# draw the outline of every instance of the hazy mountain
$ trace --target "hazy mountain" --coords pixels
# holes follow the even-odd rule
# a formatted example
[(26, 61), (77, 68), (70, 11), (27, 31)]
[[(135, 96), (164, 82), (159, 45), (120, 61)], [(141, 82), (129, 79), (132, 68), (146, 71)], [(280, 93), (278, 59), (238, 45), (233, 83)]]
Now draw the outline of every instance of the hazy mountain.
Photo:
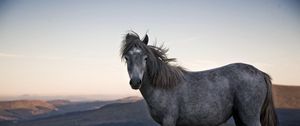
[(98, 109), (104, 105), (115, 102), (118, 102), (116, 101), (100, 101), (80, 102), (73, 102), (66, 100), (54, 100), (50, 101), (36, 100), (16, 100), (18, 101), (14, 101), (0, 102), (0, 121), (11, 120), (28, 120), (47, 117), (52, 116), (63, 114), (71, 112), (75, 112), (82, 111)]
[(125, 125), (135, 126), (133, 125), (153, 126), (157, 125), (152, 119), (149, 114), (146, 105), (143, 100), (125, 102), (123, 99), (123, 103), (114, 103), (106, 105), (98, 109), (79, 112), (73, 112), (61, 115), (45, 118), (33, 120), (17, 122), (9, 124), (5, 125), (12, 126), (103, 126)]
[[(142, 125), (151, 126), (155, 126), (158, 124), (152, 120), (147, 109), (147, 106), (143, 99), (139, 97), (129, 97), (112, 101), (75, 102), (71, 102), (67, 100), (40, 101), (36, 100), (28, 101), (24, 100), (20, 101), (16, 101), (0, 102), (0, 119), (5, 120), (18, 120), (11, 122), (0, 122), (0, 126), (71, 126), (120, 126), (118, 125), (127, 126), (138, 126)], [(273, 85), (274, 100), (277, 108), (277, 111), (281, 126), (297, 126), (300, 122), (300, 110), (299, 108), (300, 100), (299, 96), (300, 88), (295, 86), (287, 86)], [(221, 126), (235, 126), (232, 118), (227, 124)]]
[(62, 106), (67, 105), (73, 103), (71, 101), (67, 100), (51, 100), (47, 102), (55, 106)]
[(27, 119), (32, 117), (33, 116), (41, 115), (55, 110), (58, 109), (54, 105), (47, 102), (48, 101), (36, 100), (17, 100), (19, 101), (14, 101), (0, 102), (0, 121), (3, 120), (14, 120)]
[(273, 85), (273, 94), (276, 108), (286, 108), (299, 109), (300, 107), (300, 86), (289, 86), (277, 85)]
[(60, 99), (73, 101), (77, 102), (81, 102), (86, 101), (84, 102), (91, 101), (103, 101), (114, 100), (119, 99), (125, 97), (122, 95), (61, 95), (53, 96), (37, 95), (23, 94), (25, 95), (15, 96), (0, 96), (0, 101), (12, 101), (28, 99), (33, 100), (43, 100), (48, 101)]
[[(158, 126), (158, 124), (152, 120), (147, 109), (146, 103), (142, 100), (137, 100), (139, 101), (124, 103), (126, 102), (120, 103), (116, 103), (108, 104), (98, 109), (79, 112), (74, 112), (61, 115), (55, 116), (39, 119), (10, 123), (0, 123), (1, 126), (121, 126), (119, 125), (126, 126)], [(300, 123), (299, 116), (300, 118), (300, 109), (296, 110), (297, 109), (278, 109), (277, 111), (281, 126), (298, 126)], [(231, 118), (227, 124), (223, 124), (222, 126), (235, 126), (234, 122)]]

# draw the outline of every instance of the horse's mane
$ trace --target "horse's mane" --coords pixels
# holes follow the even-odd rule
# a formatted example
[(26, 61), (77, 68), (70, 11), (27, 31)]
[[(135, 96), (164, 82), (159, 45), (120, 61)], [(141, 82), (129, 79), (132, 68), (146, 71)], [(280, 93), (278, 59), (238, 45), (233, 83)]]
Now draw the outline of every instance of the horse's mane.
[(183, 79), (183, 74), (185, 71), (182, 67), (175, 65), (171, 65), (170, 62), (174, 62), (177, 60), (174, 58), (168, 58), (167, 55), (168, 49), (163, 47), (164, 46), (148, 45), (144, 44), (140, 39), (137, 33), (136, 33), (132, 31), (127, 34), (122, 42), (121, 50), (121, 54), (122, 60), (129, 50), (134, 47), (137, 47), (141, 49), (146, 53), (148, 57), (147, 64), (147, 74), (149, 75), (151, 82), (152, 85), (156, 87), (163, 88), (171, 88), (177, 85)]

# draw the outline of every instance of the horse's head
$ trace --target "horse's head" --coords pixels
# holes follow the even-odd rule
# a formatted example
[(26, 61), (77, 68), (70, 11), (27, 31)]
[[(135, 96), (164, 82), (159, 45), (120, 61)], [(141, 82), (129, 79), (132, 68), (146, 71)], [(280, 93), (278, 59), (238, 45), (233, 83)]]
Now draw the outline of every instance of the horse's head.
[(148, 41), (148, 37), (149, 36), (145, 35), (144, 39), (140, 40), (138, 36), (135, 34), (127, 34), (125, 38), (124, 43), (125, 44), (122, 51), (122, 57), (126, 60), (127, 68), (130, 79), (130, 84), (132, 89), (138, 89), (140, 88), (142, 84), (142, 80), (145, 72), (147, 68), (146, 67), (147, 58), (148, 58), (146, 51)]

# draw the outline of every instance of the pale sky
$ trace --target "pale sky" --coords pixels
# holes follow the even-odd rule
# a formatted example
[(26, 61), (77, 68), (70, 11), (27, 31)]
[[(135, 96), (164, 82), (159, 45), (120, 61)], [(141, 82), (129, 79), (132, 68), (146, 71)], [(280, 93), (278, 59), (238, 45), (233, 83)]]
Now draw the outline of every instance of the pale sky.
[(195, 71), (204, 70), (225, 65), (234, 62), (242, 62), (251, 64), (271, 75), (275, 84), (294, 85), (300, 85), (300, 2), (289, 0), (276, 1), (262, 0), (255, 0), (243, 1), (239, 0), (180, 1), (173, 1), (113, 0), (97, 1), (84, 0), (80, 1), (68, 0), (1, 0), (0, 5), (0, 96), (7, 95), (19, 95), (28, 94), (47, 95), (102, 94), (140, 95), (139, 91), (132, 90), (128, 84), (129, 78), (127, 74), (125, 63), (120, 61), (119, 48), (124, 35), (129, 30), (134, 30), (142, 36), (148, 31), (151, 43), (163, 44), (170, 49), (168, 56), (178, 58), (178, 63), (187, 69)]

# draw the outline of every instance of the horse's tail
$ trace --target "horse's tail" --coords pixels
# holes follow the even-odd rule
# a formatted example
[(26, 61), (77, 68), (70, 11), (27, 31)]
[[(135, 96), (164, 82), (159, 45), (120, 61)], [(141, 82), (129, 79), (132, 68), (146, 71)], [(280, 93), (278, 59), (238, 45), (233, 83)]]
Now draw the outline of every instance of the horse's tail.
[(267, 94), (261, 110), (261, 112), (260, 121), (262, 126), (277, 126), (278, 124), (278, 119), (276, 114), (274, 105), (272, 95), (272, 87), (271, 78), (268, 74), (264, 73), (264, 78), (266, 83), (267, 89)]

